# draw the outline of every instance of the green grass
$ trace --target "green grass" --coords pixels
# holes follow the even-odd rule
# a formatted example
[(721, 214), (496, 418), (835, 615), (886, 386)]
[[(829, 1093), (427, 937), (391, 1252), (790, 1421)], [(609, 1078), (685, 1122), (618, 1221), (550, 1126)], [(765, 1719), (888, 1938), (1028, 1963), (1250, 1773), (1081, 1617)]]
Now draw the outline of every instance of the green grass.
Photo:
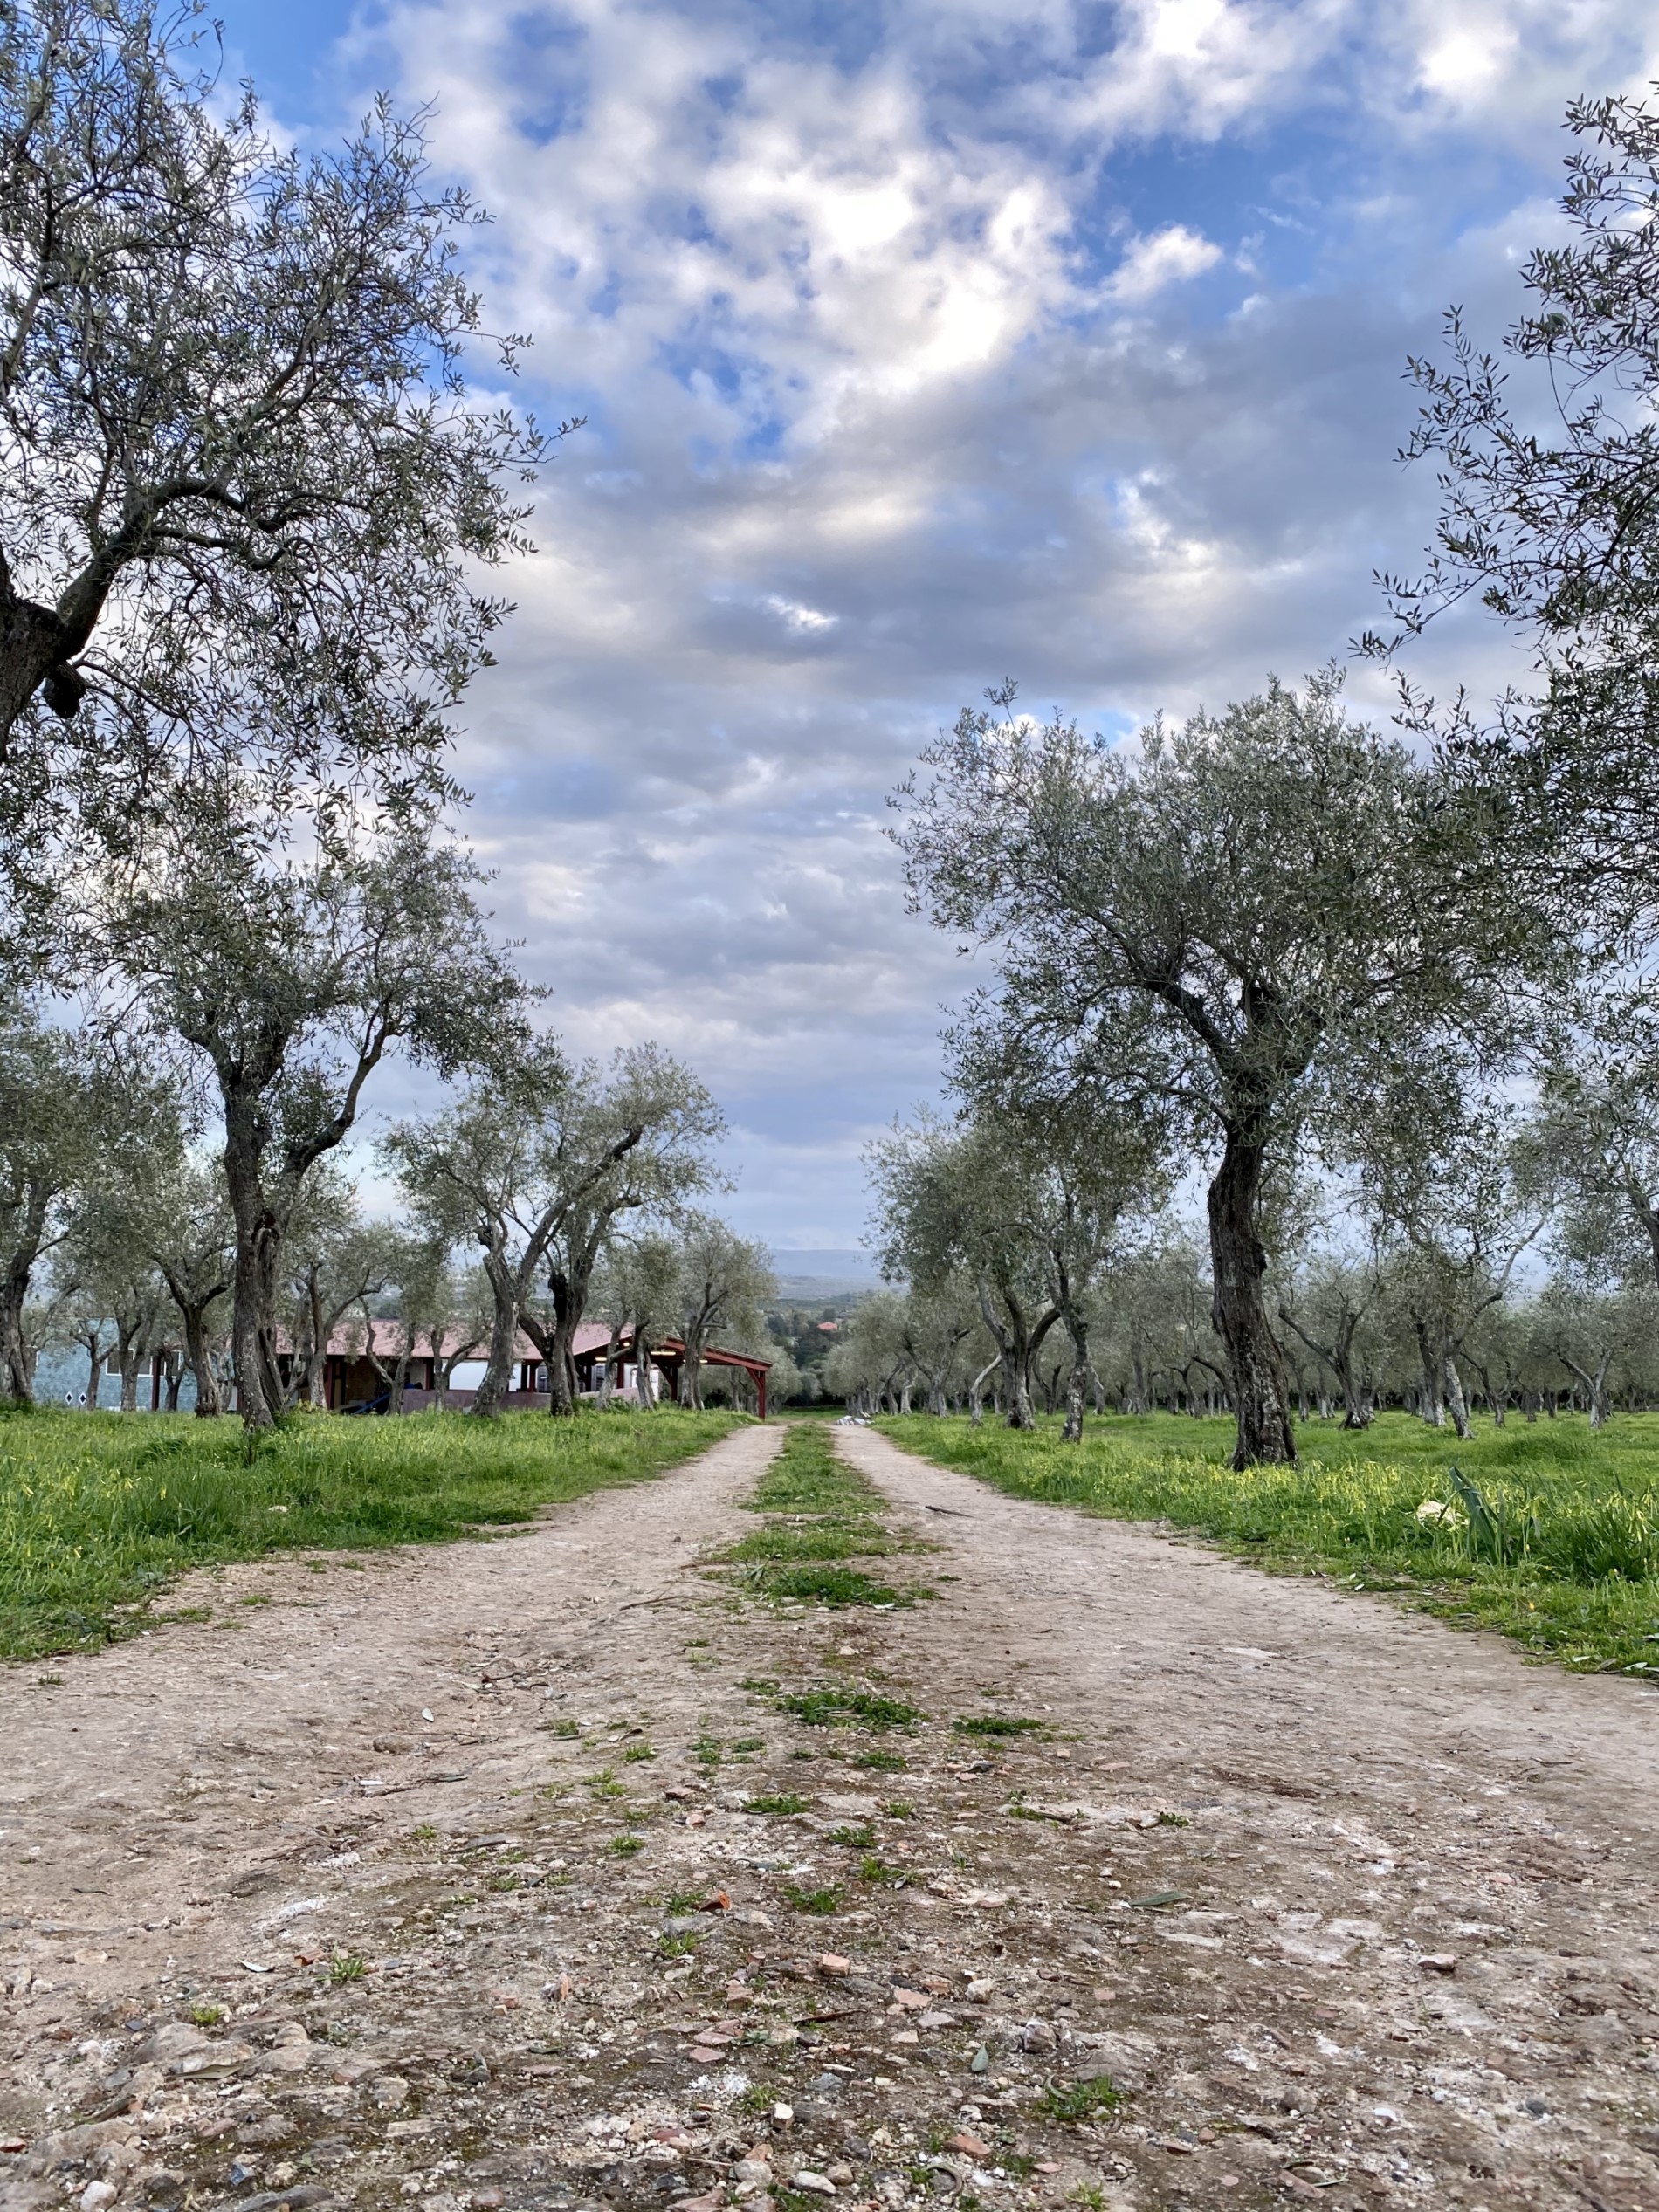
[(850, 1691), (832, 1684), (779, 1699), (780, 1708), (794, 1714), (803, 1725), (813, 1727), (860, 1726), (874, 1730), (910, 1729), (922, 1716), (917, 1707), (871, 1693)]
[(810, 1801), (799, 1794), (791, 1792), (758, 1796), (749, 1798), (744, 1809), (747, 1812), (764, 1816), (791, 1817), (809, 1810)]
[(919, 1584), (897, 1585), (878, 1580), (850, 1563), (919, 1547), (897, 1541), (882, 1525), (882, 1499), (864, 1477), (835, 1455), (824, 1426), (790, 1422), (781, 1451), (766, 1470), (747, 1507), (767, 1516), (760, 1525), (709, 1563), (737, 1570), (725, 1578), (749, 1594), (776, 1603), (809, 1604), (826, 1607), (911, 1605), (919, 1597), (935, 1594)]
[[(912, 1417), (878, 1424), (899, 1445), (1017, 1495), (1115, 1518), (1158, 1521), (1202, 1535), (1272, 1572), (1333, 1574), (1353, 1587), (1403, 1593), (1411, 1604), (1457, 1625), (1493, 1628), (1574, 1669), (1659, 1677), (1659, 1414), (1617, 1417), (1598, 1433), (1582, 1419), (1478, 1425), (1468, 1442), (1392, 1412), (1356, 1435), (1319, 1420), (1298, 1425), (1299, 1465), (1234, 1472), (1226, 1463), (1234, 1439), (1231, 1421), (1112, 1416), (1091, 1423), (1081, 1446), (1065, 1446), (1057, 1420), (1024, 1435), (992, 1425)], [(1420, 1518), (1425, 1504), (1446, 1510)]]
[(810, 1520), (770, 1519), (721, 1556), (732, 1563), (784, 1563), (840, 1561), (853, 1557), (885, 1556), (898, 1548), (876, 1521), (837, 1514)]
[(1103, 2075), (1050, 2087), (1043, 2095), (1037, 2108), (1046, 2117), (1064, 2124), (1084, 2125), (1113, 2112), (1121, 2102), (1121, 2095), (1107, 2076)]
[(832, 1886), (809, 1892), (795, 1885), (785, 1883), (781, 1893), (794, 1909), (804, 1914), (824, 1917), (831, 1916), (838, 1910), (843, 1894), (839, 1886)]
[(864, 1478), (834, 1453), (830, 1436), (823, 1426), (790, 1420), (781, 1452), (771, 1461), (747, 1504), (750, 1509), (763, 1514), (850, 1514), (861, 1517), (869, 1513), (874, 1494)]
[(908, 1606), (914, 1603), (915, 1591), (879, 1583), (854, 1567), (821, 1565), (754, 1570), (745, 1581), (753, 1581), (768, 1598), (782, 1602), (794, 1601), (835, 1608), (853, 1605)]
[(993, 1714), (958, 1718), (952, 1722), (953, 1732), (987, 1739), (1015, 1738), (1045, 1732), (1046, 1723), (1033, 1718)]
[(622, 1410), (560, 1422), (527, 1412), (485, 1423), (458, 1413), (388, 1419), (298, 1418), (259, 1442), (250, 1460), (239, 1422), (168, 1415), (125, 1416), (38, 1410), (0, 1412), (0, 1656), (24, 1657), (98, 1646), (148, 1625), (149, 1604), (186, 1569), (299, 1549), (353, 1550), (455, 1541), (598, 1488), (647, 1480), (728, 1433), (737, 1417), (664, 1408), (648, 1415)]

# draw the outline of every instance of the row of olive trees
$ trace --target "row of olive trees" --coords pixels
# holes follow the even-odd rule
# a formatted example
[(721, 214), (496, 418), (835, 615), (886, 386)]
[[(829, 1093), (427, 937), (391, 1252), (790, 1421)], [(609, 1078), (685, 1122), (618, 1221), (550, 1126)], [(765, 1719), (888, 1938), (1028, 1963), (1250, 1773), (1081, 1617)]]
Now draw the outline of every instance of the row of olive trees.
[[(1132, 760), (1084, 742), (1072, 726), (969, 714), (931, 757), (934, 773), (901, 833), (917, 893), (942, 921), (998, 946), (1000, 986), (972, 1003), (949, 1039), (958, 1121), (902, 1130), (872, 1151), (882, 1247), (889, 1269), (926, 1292), (961, 1271), (996, 1350), (1011, 1419), (1026, 1421), (1034, 1347), (1057, 1327), (1072, 1343), (1069, 1432), (1076, 1434), (1087, 1383), (1087, 1340), (1078, 1298), (1118, 1247), (1153, 1233), (1171, 1182), (1198, 1169), (1206, 1176), (1212, 1322), (1226, 1395), (1237, 1414), (1239, 1463), (1293, 1455), (1286, 1349), (1295, 1326), (1275, 1305), (1273, 1268), (1292, 1253), (1310, 1185), (1346, 1178), (1368, 1247), (1395, 1256), (1418, 1285), (1412, 1322), (1428, 1403), (1465, 1418), (1457, 1351), (1470, 1326), (1548, 1244), (1580, 1302), (1655, 1276), (1659, 1241), (1659, 1027), (1626, 967), (1608, 972), (1560, 931), (1447, 773), (1349, 720), (1326, 682), (1144, 736)], [(1513, 1102), (1518, 1076), (1536, 1100), (1522, 1114)]]
[[(1293, 1457), (1288, 1349), (1327, 1359), (1354, 1414), (1353, 1314), (1303, 1323), (1277, 1285), (1307, 1238), (1310, 1207), (1340, 1198), (1351, 1233), (1404, 1296), (1424, 1405), (1466, 1426), (1467, 1396), (1458, 1359), (1472, 1329), (1550, 1254), (1552, 1314), (1633, 1312), (1659, 1271), (1659, 1015), (1632, 976), (1563, 934), (1450, 775), (1349, 720), (1328, 682), (1146, 734), (1135, 759), (1084, 743), (1072, 726), (969, 714), (931, 757), (934, 773), (901, 833), (917, 893), (944, 922), (997, 945), (999, 986), (973, 1001), (948, 1039), (957, 1119), (901, 1129), (871, 1149), (879, 1240), (887, 1270), (931, 1296), (953, 1276), (969, 1284), (1010, 1419), (1027, 1424), (1037, 1348), (1057, 1329), (1070, 1342), (1067, 1433), (1078, 1433), (1089, 1376), (1088, 1292), (1123, 1255), (1161, 1233), (1171, 1185), (1197, 1170), (1208, 1183), (1209, 1365), (1238, 1422), (1238, 1463)], [(1599, 1413), (1607, 1361), (1574, 1331), (1587, 1360), (1580, 1384)]]
[[(1539, 251), (1522, 271), (1532, 299), (1504, 347), (1557, 419), (1552, 436), (1518, 421), (1503, 364), (1475, 349), (1453, 319), (1449, 361), (1412, 364), (1425, 400), (1416, 452), (1435, 454), (1443, 471), (1439, 546), (1422, 581), (1387, 579), (1395, 635), (1365, 642), (1385, 659), (1447, 606), (1474, 594), (1525, 642), (1534, 679), (1481, 720), (1461, 695), (1449, 713), (1405, 684), (1404, 718), (1429, 741), (1414, 752), (1348, 718), (1331, 677), (1263, 695), (1112, 751), (1059, 718), (1042, 725), (1015, 712), (1012, 686), (961, 718), (903, 791), (899, 840), (916, 907), (994, 956), (997, 978), (949, 1034), (950, 1072), (962, 1128), (897, 1137), (875, 1160), (888, 1255), (926, 1289), (953, 1252), (995, 1344), (1011, 1418), (1025, 1419), (1037, 1307), (1082, 1350), (1057, 1284), (1052, 1238), (1013, 1296), (995, 1236), (944, 1223), (952, 1172), (928, 1199), (926, 1161), (953, 1146), (1007, 1153), (1010, 1187), (1026, 1187), (1014, 1151), (1064, 1128), (1067, 1157), (1112, 1163), (1150, 1135), (1165, 1170), (1205, 1183), (1211, 1321), (1242, 1464), (1294, 1458), (1287, 1345), (1306, 1343), (1275, 1302), (1293, 1229), (1285, 1210), (1309, 1179), (1353, 1178), (1381, 1245), (1408, 1254), (1424, 1284), (1410, 1323), (1424, 1405), (1467, 1418), (1460, 1351), (1550, 1223), (1559, 1227), (1565, 1296), (1610, 1314), (1631, 1285), (1629, 1244), (1659, 1253), (1659, 1067), (1650, 964), (1659, 930), (1652, 856), (1659, 818), (1656, 707), (1659, 356), (1659, 113), (1617, 98), (1573, 106), (1566, 243)], [(1504, 1126), (1512, 1099), (1538, 1098), (1537, 1127), (1512, 1144)], [(1580, 1384), (1596, 1402), (1599, 1352)]]
[[(940, 924), (998, 949), (999, 986), (971, 1003), (949, 1039), (952, 1083), (965, 1119), (954, 1138), (896, 1139), (875, 1157), (890, 1258), (914, 1282), (955, 1253), (985, 1288), (985, 1324), (997, 1335), (1014, 1414), (1022, 1419), (1031, 1285), (1016, 1286), (985, 1222), (1042, 1188), (1048, 1302), (1075, 1339), (1078, 1399), (1084, 1363), (1059, 1272), (1108, 1250), (1116, 1226), (1157, 1212), (1160, 1185), (1200, 1166), (1206, 1179), (1212, 1314), (1238, 1425), (1238, 1464), (1294, 1457), (1287, 1373), (1268, 1293), (1272, 1227), (1279, 1200), (1304, 1160), (1383, 1160), (1397, 1138), (1420, 1154), (1428, 1098), (1448, 1126), (1464, 1103), (1459, 1076), (1496, 1077), (1518, 1048), (1518, 1016), (1558, 951), (1435, 771), (1346, 717), (1333, 684), (1319, 679), (1299, 693), (1284, 687), (1174, 732), (1147, 730), (1132, 758), (1105, 750), (1065, 723), (1032, 724), (1002, 694), (990, 713), (967, 713), (928, 757), (931, 780), (909, 789), (901, 836), (914, 896)], [(959, 1226), (926, 1204), (928, 1158), (941, 1199), (984, 1187), (1003, 1197)], [(1020, 1147), (1044, 1157), (1051, 1187), (1020, 1170)]]
[[(1444, 1351), (1423, 1357), (1424, 1318), (1446, 1295), (1442, 1280), (1400, 1254), (1325, 1254), (1274, 1269), (1270, 1292), (1293, 1415), (1329, 1419), (1360, 1432), (1388, 1406), (1467, 1435), (1477, 1412), (1502, 1425), (1518, 1410), (1530, 1421), (1567, 1404), (1600, 1425), (1618, 1406), (1635, 1412), (1659, 1405), (1659, 1292), (1642, 1276), (1595, 1289), (1573, 1269), (1560, 1269), (1524, 1293), (1490, 1285), (1455, 1314)], [(1198, 1242), (1178, 1234), (1128, 1254), (1092, 1282), (1084, 1298), (1090, 1346), (1087, 1370), (1077, 1377), (1071, 1347), (1051, 1305), (1034, 1306), (1031, 1356), (1019, 1390), (1011, 1389), (970, 1281), (960, 1276), (927, 1292), (886, 1290), (863, 1302), (845, 1326), (827, 1364), (827, 1384), (855, 1412), (966, 1412), (977, 1420), (988, 1403), (1012, 1423), (1064, 1412), (1067, 1435), (1081, 1433), (1075, 1391), (1098, 1413), (1218, 1415), (1233, 1409), (1225, 1348), (1213, 1327), (1208, 1262)]]
[[(259, 1107), (269, 1130), (254, 1148), (262, 1266), (246, 1270), (236, 1145), (193, 1142), (191, 1091), (168, 1066), (141, 1072), (124, 1038), (15, 1020), (0, 1039), (0, 1262), (5, 1266), (5, 1395), (26, 1401), (42, 1345), (76, 1343), (88, 1355), (91, 1403), (105, 1363), (119, 1366), (123, 1407), (135, 1405), (140, 1368), (161, 1352), (173, 1403), (188, 1372), (199, 1413), (218, 1412), (233, 1378), (244, 1420), (261, 1426), (298, 1402), (321, 1404), (326, 1349), (344, 1326), (397, 1407), (414, 1358), (433, 1357), (441, 1390), (459, 1361), (488, 1354), (477, 1411), (499, 1411), (523, 1333), (547, 1364), (554, 1411), (575, 1409), (575, 1332), (591, 1312), (649, 1372), (651, 1341), (672, 1336), (683, 1346), (682, 1399), (699, 1404), (705, 1350), (719, 1338), (748, 1350), (765, 1340), (761, 1306), (773, 1288), (768, 1255), (700, 1207), (720, 1181), (711, 1150), (723, 1126), (712, 1097), (686, 1068), (648, 1045), (602, 1063), (571, 1064), (553, 1039), (517, 1037), (506, 1064), (478, 1065), (453, 1104), (389, 1130), (380, 1148), (405, 1198), (403, 1222), (365, 1219), (332, 1148), (316, 1148), (317, 1125), (350, 1127), (341, 1099), (362, 1090), (362, 1044), (331, 1054), (327, 1024), (299, 1025)], [(270, 1003), (274, 972), (255, 958), (241, 977), (247, 995)]]
[[(421, 124), (380, 103), (355, 136), (333, 153), (299, 154), (265, 134), (252, 96), (222, 97), (208, 17), (147, 0), (26, 0), (0, 12), (0, 1392), (26, 1396), (47, 1266), (56, 1302), (107, 1306), (128, 1398), (146, 1304), (166, 1282), (204, 1407), (220, 1380), (205, 1338), (214, 1300), (229, 1300), (231, 1369), (244, 1419), (257, 1429), (279, 1418), (293, 1385), (278, 1343), (320, 1343), (323, 1303), (306, 1254), (335, 1161), (358, 1126), (366, 1088), (393, 1056), (463, 1085), (545, 1062), (528, 991), (491, 934), (471, 858), (445, 830), (452, 716), (506, 611), (488, 572), (527, 551), (527, 488), (553, 442), (513, 409), (480, 402), (468, 379), (476, 350), (510, 374), (519, 340), (489, 340), (458, 254), (480, 211), (428, 175)], [(194, 1204), (184, 1137), (217, 1124), (212, 1197)], [(192, 1264), (169, 1276), (180, 1237)]]

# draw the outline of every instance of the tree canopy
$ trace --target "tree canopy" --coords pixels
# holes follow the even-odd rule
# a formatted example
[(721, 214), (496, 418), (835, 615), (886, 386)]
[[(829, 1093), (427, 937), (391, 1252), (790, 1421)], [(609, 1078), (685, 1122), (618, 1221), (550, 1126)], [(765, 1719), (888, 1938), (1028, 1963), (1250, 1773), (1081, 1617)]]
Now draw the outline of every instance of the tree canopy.
[[(113, 819), (126, 816), (158, 766), (191, 773), (205, 754), (260, 758), (274, 780), (364, 774), (395, 784), (440, 775), (446, 713), (487, 653), (505, 605), (478, 579), (526, 545), (521, 482), (548, 450), (534, 423), (477, 401), (465, 381), (467, 354), (484, 340), (480, 304), (459, 265), (459, 242), (483, 217), (465, 195), (430, 181), (422, 120), (382, 101), (348, 144), (320, 155), (278, 146), (262, 127), (251, 92), (226, 103), (214, 83), (212, 27), (196, 5), (163, 10), (151, 0), (25, 0), (0, 12), (0, 800), (12, 832), (83, 745)], [(517, 340), (494, 347), (509, 369)]]
[(1376, 655), (1394, 654), (1451, 607), (1473, 597), (1518, 633), (1532, 653), (1532, 681), (1485, 707), (1461, 692), (1444, 710), (1415, 686), (1406, 690), (1408, 717), (1448, 742), (1486, 802), (1490, 835), (1503, 837), (1511, 867), (1531, 857), (1539, 886), (1559, 890), (1561, 925), (1614, 942), (1632, 922), (1650, 933), (1659, 916), (1649, 857), (1659, 819), (1659, 100), (1620, 94), (1571, 103), (1566, 240), (1535, 249), (1518, 271), (1530, 300), (1495, 348), (1482, 344), (1456, 308), (1448, 313), (1444, 350), (1408, 364), (1424, 403), (1407, 457), (1435, 462), (1442, 491), (1436, 544), (1422, 574), (1383, 576), (1391, 622), (1362, 641)]
[(1482, 1006), (1485, 1047), (1497, 1047), (1495, 979), (1544, 956), (1545, 940), (1478, 848), (1456, 842), (1433, 773), (1344, 714), (1334, 682), (1318, 678), (1299, 692), (1274, 683), (1263, 695), (1112, 751), (1064, 721), (1040, 725), (1015, 714), (1009, 692), (963, 716), (925, 759), (931, 780), (905, 787), (900, 839), (914, 903), (941, 925), (997, 948), (1001, 981), (957, 1029), (955, 1051), (1014, 1099), (1157, 1109), (1212, 1164), (1208, 1199), (1216, 1328), (1226, 1347), (1239, 1417), (1239, 1461), (1295, 1457), (1283, 1363), (1264, 1303), (1260, 1208), (1273, 1159), (1287, 1155), (1316, 1117), (1334, 1129), (1346, 1101), (1446, 1030), (1464, 1031)]

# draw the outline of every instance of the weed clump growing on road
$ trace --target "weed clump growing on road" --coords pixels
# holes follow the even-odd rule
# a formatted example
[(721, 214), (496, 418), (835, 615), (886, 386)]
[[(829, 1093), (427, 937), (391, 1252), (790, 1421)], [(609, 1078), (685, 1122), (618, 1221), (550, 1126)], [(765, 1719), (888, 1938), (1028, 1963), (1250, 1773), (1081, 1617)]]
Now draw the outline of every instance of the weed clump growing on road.
[(793, 1714), (804, 1725), (813, 1727), (854, 1725), (877, 1730), (911, 1729), (922, 1716), (919, 1709), (902, 1701), (864, 1692), (850, 1691), (831, 1684), (780, 1698), (780, 1708)]
[(782, 1893), (787, 1901), (797, 1911), (808, 1915), (825, 1917), (833, 1915), (839, 1907), (842, 1893), (838, 1886), (828, 1886), (809, 1892), (794, 1884), (784, 1884)]
[(1067, 2125), (1084, 2125), (1112, 2114), (1121, 2102), (1120, 2094), (1108, 2077), (1100, 2075), (1057, 2085), (1045, 2092), (1039, 2107), (1044, 2116)]

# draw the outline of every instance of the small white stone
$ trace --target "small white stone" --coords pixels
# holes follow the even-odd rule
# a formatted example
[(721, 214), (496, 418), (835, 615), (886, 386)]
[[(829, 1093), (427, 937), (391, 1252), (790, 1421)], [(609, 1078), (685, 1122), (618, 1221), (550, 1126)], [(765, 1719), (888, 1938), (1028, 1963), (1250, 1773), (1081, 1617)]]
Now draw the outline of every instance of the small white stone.
[(79, 2202), (80, 2212), (104, 2212), (104, 2209), (114, 2203), (117, 2195), (116, 2188), (106, 2181), (95, 2180), (87, 2185), (79, 2196)]

